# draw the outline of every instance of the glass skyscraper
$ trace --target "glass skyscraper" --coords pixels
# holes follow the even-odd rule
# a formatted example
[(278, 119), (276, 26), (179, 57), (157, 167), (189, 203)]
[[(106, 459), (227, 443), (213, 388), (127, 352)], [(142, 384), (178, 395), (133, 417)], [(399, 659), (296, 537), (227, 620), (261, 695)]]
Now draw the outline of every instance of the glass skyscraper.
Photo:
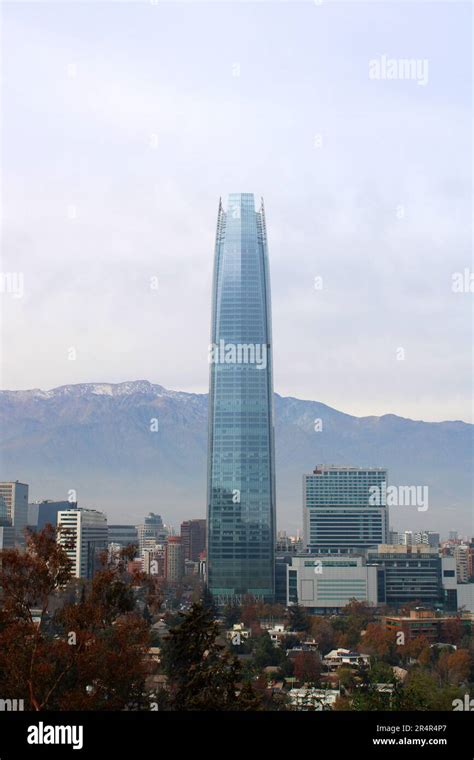
[(264, 207), (256, 211), (253, 193), (229, 194), (226, 210), (219, 204), (215, 250), (212, 307), (210, 362), (208, 479), (208, 586), (221, 603), (248, 594), (270, 601), (274, 596), (275, 498), (273, 395), (270, 287)]

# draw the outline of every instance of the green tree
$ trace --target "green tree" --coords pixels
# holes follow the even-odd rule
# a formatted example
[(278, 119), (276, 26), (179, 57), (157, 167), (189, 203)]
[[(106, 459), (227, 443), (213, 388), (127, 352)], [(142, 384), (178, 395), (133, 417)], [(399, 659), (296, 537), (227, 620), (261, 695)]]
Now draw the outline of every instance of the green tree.
[(292, 604), (288, 609), (288, 617), (289, 623), (291, 630), (299, 632), (305, 632), (309, 630), (310, 626), (310, 622), (308, 617), (304, 608), (298, 604)]
[(182, 710), (239, 710), (258, 709), (258, 697), (253, 702), (251, 686), (247, 685), (238, 693), (238, 683), (241, 671), (239, 661), (227, 651), (225, 646), (218, 643), (219, 627), (210, 609), (202, 604), (194, 604), (188, 613), (182, 616), (181, 624), (171, 630), (164, 641), (161, 654), (163, 671), (169, 678), (169, 697), (160, 705), (161, 709)]
[(230, 628), (241, 620), (241, 607), (237, 603), (233, 602), (225, 605), (223, 610), (223, 614), (224, 620), (226, 627)]
[(209, 611), (214, 619), (217, 617), (218, 613), (214, 598), (209, 588), (206, 583), (203, 588), (200, 602), (203, 607)]
[(254, 639), (254, 648), (253, 659), (256, 666), (260, 670), (268, 666), (275, 666), (279, 665), (285, 657), (284, 652), (275, 646), (267, 632), (265, 632)]

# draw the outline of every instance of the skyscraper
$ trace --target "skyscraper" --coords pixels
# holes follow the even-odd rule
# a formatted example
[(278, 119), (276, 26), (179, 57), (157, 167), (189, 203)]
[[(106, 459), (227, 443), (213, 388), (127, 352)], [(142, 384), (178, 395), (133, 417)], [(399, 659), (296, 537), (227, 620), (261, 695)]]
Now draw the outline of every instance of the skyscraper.
[(303, 486), (303, 508), (304, 546), (309, 552), (338, 553), (347, 553), (386, 543), (389, 535), (388, 510), (386, 503), (386, 493), (387, 471), (382, 468), (371, 467), (367, 468), (347, 467), (333, 465), (325, 466), (321, 465), (316, 467), (312, 474), (304, 475)]
[(206, 520), (200, 519), (193, 519), (182, 522), (180, 531), (182, 540), (183, 550), (183, 555), (185, 560), (198, 561), (201, 553), (205, 550), (206, 544)]
[(275, 495), (273, 397), (270, 288), (265, 219), (263, 204), (256, 212), (253, 193), (229, 194), (226, 211), (219, 203), (215, 251), (212, 306), (210, 364), (208, 479), (208, 584), (212, 593), (221, 601), (249, 594), (271, 601), (274, 595)]

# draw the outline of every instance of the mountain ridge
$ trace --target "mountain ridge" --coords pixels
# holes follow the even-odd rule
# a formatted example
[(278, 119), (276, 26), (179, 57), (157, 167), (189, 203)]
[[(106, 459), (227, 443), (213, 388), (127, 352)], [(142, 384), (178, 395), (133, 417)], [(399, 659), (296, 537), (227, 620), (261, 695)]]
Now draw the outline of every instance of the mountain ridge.
[[(167, 521), (176, 525), (183, 519), (205, 515), (207, 452), (207, 394), (171, 390), (146, 380), (117, 383), (86, 383), (68, 384), (47, 390), (37, 389), (0, 391), (0, 474), (2, 479), (19, 479), (30, 484), (30, 498), (62, 498), (71, 489), (76, 489), (80, 504), (104, 509), (112, 520), (139, 522), (147, 511), (160, 511)], [(303, 473), (311, 472), (315, 465), (336, 462), (350, 466), (387, 466), (390, 483), (430, 486), (430, 509), (423, 514), (412, 508), (398, 508), (390, 520), (397, 529), (449, 530), (455, 525), (461, 531), (472, 531), (472, 425), (461, 420), (426, 422), (392, 414), (356, 417), (319, 402), (275, 394), (277, 498), (280, 527), (294, 531), (302, 525), (301, 485)], [(157, 418), (159, 430), (152, 434), (149, 422)], [(323, 429), (316, 431), (316, 420)]]

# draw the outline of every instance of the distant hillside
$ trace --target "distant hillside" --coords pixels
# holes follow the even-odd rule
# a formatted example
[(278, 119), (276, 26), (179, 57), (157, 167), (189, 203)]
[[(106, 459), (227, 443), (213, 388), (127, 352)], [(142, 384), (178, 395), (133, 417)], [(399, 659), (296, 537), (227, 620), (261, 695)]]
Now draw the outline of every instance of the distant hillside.
[[(150, 510), (161, 512), (165, 521), (177, 526), (183, 518), (204, 516), (206, 493), (207, 395), (177, 392), (143, 381), (114, 384), (84, 384), (63, 386), (52, 390), (0, 391), (0, 421), (2, 433), (0, 449), (0, 478), (17, 479), (30, 483), (30, 499), (65, 498), (69, 489), (76, 489), (80, 505), (103, 508), (113, 520), (139, 521)], [(473, 532), (473, 426), (460, 421), (429, 423), (389, 415), (359, 418), (342, 413), (319, 402), (282, 397), (275, 393), (278, 527), (294, 530), (301, 526), (302, 473), (311, 471), (317, 463), (388, 467), (391, 485), (429, 485), (430, 506), (427, 512), (419, 512), (414, 508), (392, 508), (391, 524), (398, 529), (419, 528), (447, 531), (454, 528), (463, 533)], [(159, 432), (150, 432), (150, 419), (158, 418)], [(315, 432), (316, 419), (322, 420), (322, 431)]]

